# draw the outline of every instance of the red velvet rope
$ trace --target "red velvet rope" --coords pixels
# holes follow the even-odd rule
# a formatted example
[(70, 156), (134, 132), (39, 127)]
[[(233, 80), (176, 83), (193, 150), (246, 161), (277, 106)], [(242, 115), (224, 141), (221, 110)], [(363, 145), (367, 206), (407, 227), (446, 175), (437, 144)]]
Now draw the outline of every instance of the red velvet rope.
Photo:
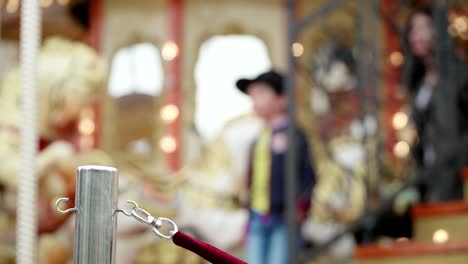
[(203, 258), (208, 261), (214, 264), (247, 264), (247, 263), (213, 246), (193, 238), (181, 232), (177, 232), (173, 237), (173, 242), (178, 246), (182, 247), (195, 253)]

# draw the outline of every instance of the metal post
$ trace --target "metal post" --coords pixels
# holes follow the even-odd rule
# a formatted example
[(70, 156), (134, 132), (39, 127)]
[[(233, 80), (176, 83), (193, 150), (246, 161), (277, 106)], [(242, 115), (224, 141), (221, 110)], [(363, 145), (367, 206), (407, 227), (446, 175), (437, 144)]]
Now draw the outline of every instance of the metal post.
[[(357, 74), (358, 92), (360, 107), (359, 119), (364, 127), (366, 126), (365, 121), (368, 111), (367, 107), (368, 83), (368, 77), (366, 73), (366, 68), (368, 64), (366, 49), (365, 32), (366, 1), (362, 0), (358, 0), (357, 3), (356, 24), (357, 31), (356, 55), (357, 61)], [(365, 164), (365, 176), (364, 174), (366, 189), (366, 206), (369, 210), (370, 195), (374, 193), (374, 183), (369, 172), (370, 167), (369, 160), (370, 157), (368, 144), (369, 140), (367, 133), (364, 133), (361, 143), (364, 147), (366, 151)], [(369, 243), (372, 239), (373, 221), (366, 223), (370, 224), (364, 226), (364, 243)]]
[(101, 166), (80, 166), (77, 171), (76, 214), (75, 235), (74, 264), (111, 264), (115, 262), (115, 250), (118, 199), (118, 172), (116, 168)]
[(288, 147), (286, 159), (286, 200), (288, 232), (288, 263), (298, 263), (298, 249), (297, 240), (298, 230), (296, 218), (296, 209), (297, 171), (296, 167), (297, 165), (296, 140), (294, 128), (295, 120), (295, 95), (294, 91), (295, 87), (295, 61), (292, 52), (292, 46), (296, 37), (296, 33), (294, 27), (294, 23), (295, 1), (291, 0), (286, 3), (288, 27), (287, 52), (288, 56), (288, 73), (285, 80), (285, 85), (288, 98), (288, 118), (290, 124), (287, 131), (288, 137)]
[(375, 33), (372, 36), (372, 58), (370, 74), (369, 76), (370, 86), (373, 90), (372, 102), (373, 106), (373, 115), (377, 121), (377, 125), (376, 130), (373, 136), (375, 140), (375, 146), (372, 152), (369, 152), (369, 155), (373, 155), (372, 160), (373, 171), (376, 175), (377, 191), (378, 198), (380, 198), (382, 183), (383, 182), (382, 175), (382, 160), (379, 154), (384, 152), (383, 141), (381, 134), (381, 118), (379, 117), (381, 110), (382, 95), (380, 87), (381, 72), (382, 72), (380, 60), (379, 47), (379, 42), (380, 36), (377, 32), (379, 23), (380, 5), (379, 0), (372, 0), (371, 5), (371, 22), (370, 20), (371, 27), (370, 31)]

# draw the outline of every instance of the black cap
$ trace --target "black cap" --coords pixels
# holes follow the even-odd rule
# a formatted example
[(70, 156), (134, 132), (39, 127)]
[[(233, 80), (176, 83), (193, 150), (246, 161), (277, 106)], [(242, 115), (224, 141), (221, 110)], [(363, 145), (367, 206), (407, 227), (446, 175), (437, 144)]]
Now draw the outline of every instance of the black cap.
[(236, 85), (238, 89), (244, 93), (247, 93), (247, 91), (250, 85), (254, 83), (265, 83), (271, 87), (278, 95), (283, 95), (284, 93), (283, 76), (277, 72), (273, 70), (269, 71), (261, 74), (255, 78), (253, 79), (241, 79), (236, 82)]

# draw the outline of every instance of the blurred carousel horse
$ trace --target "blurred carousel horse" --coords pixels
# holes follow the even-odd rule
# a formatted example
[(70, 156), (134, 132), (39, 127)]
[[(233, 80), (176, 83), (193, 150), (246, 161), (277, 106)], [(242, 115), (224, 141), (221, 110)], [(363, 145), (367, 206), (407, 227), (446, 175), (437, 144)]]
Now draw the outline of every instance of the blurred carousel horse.
[[(46, 40), (40, 51), (38, 59), (38, 82), (37, 91), (38, 113), (37, 117), (38, 131), (40, 140), (36, 164), (39, 188), (38, 210), (39, 216), (39, 231), (41, 235), (39, 239), (39, 263), (64, 263), (69, 250), (53, 239), (53, 233), (64, 224), (67, 217), (58, 214), (53, 207), (53, 203), (57, 197), (69, 197), (74, 198), (75, 186), (75, 170), (81, 161), (106, 164), (110, 161), (105, 153), (89, 152), (81, 148), (80, 135), (78, 131), (78, 122), (83, 111), (90, 108), (104, 85), (106, 74), (105, 66), (92, 49), (81, 43), (73, 42), (63, 39), (54, 37)], [(2, 81), (0, 93), (0, 157), (0, 183), (3, 191), (1, 209), (6, 212), (8, 221), (2, 221), (0, 228), (3, 234), (1, 244), (14, 242), (16, 195), (18, 178), (17, 174), (20, 163), (20, 141), (19, 132), (22, 125), (21, 116), (21, 79), (19, 66), (9, 72)]]
[(179, 212), (177, 219), (181, 226), (192, 230), (207, 242), (211, 243), (224, 250), (232, 249), (242, 242), (248, 215), (247, 210), (241, 206), (241, 201), (246, 197), (245, 188), (245, 179), (248, 163), (249, 148), (263, 125), (259, 119), (250, 115), (246, 115), (227, 122), (219, 137), (208, 147), (202, 159), (196, 163), (183, 169), (180, 173), (186, 180), (181, 192), (181, 200)]
[[(345, 47), (333, 45), (324, 45), (314, 57), (314, 79), (318, 85), (312, 93), (313, 111), (316, 116), (318, 132), (313, 140), (316, 151), (315, 161), (318, 177), (318, 181), (313, 194), (313, 202), (310, 215), (303, 227), (303, 233), (306, 239), (316, 244), (324, 243), (343, 230), (350, 223), (358, 218), (364, 210), (366, 193), (364, 179), (367, 155), (367, 148), (362, 142), (363, 137), (372, 137), (375, 132), (376, 120), (371, 116), (366, 116), (363, 123), (359, 118), (359, 103), (356, 91), (355, 63), (351, 51)], [(344, 236), (335, 244), (330, 249), (325, 263), (343, 263), (351, 257), (355, 244), (352, 233)]]

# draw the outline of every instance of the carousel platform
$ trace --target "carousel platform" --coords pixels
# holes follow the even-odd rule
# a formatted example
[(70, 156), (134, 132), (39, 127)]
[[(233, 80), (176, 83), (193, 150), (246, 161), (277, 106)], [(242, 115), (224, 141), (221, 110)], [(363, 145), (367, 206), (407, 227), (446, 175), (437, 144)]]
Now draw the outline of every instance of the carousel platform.
[[(400, 239), (392, 243), (380, 244), (376, 244), (358, 247), (355, 251), (354, 258), (354, 263), (373, 264), (407, 264), (405, 263), (417, 264), (421, 263), (428, 264), (458, 264), (467, 263), (468, 255), (468, 229), (466, 228), (468, 221), (468, 192), (465, 192), (465, 200), (438, 203), (434, 204), (422, 204), (414, 206), (412, 210), (412, 216), (415, 221), (414, 228), (414, 236), (412, 240)], [(465, 177), (465, 190), (468, 190), (468, 177)]]

